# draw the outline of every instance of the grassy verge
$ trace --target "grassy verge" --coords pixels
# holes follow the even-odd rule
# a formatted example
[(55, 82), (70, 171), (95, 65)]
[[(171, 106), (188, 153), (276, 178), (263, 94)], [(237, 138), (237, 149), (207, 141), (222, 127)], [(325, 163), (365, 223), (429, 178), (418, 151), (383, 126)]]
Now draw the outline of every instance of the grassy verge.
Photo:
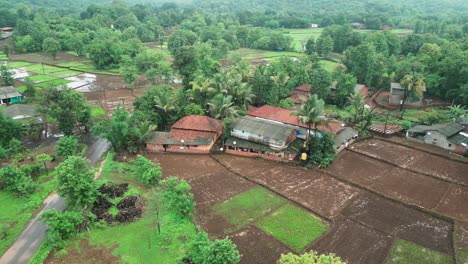
[(43, 201), (54, 189), (56, 182), (54, 177), (54, 173), (49, 173), (49, 176), (44, 175), (35, 180), (39, 183), (38, 191), (26, 197), (18, 197), (15, 193), (4, 190), (0, 191), (0, 208), (2, 208), (2, 212), (0, 215), (0, 223), (1, 229), (0, 231), (5, 237), (0, 240), (0, 255), (3, 255), (8, 248), (16, 239), (22, 231), (37, 209), (41, 206)]
[(62, 71), (58, 72), (51, 73), (50, 75), (59, 78), (64, 78), (74, 76), (82, 73), (78, 71), (68, 70), (63, 70), (62, 68)]
[(214, 208), (215, 212), (221, 215), (238, 228), (244, 227), (258, 218), (279, 206), (287, 202), (285, 199), (261, 187), (255, 187), (221, 203), (215, 205)]
[(440, 252), (426, 248), (405, 240), (397, 239), (394, 243), (387, 258), (386, 264), (391, 264), (395, 263), (402, 264), (413, 264), (417, 263), (434, 264), (444, 264), (453, 263), (452, 258), (449, 256)]
[(464, 263), (462, 264), (468, 263), (468, 251), (466, 251), (460, 250), (459, 252), (458, 250), (458, 254), (457, 256), (458, 262), (456, 263)]
[(318, 219), (303, 210), (291, 205), (287, 204), (275, 211), (270, 215), (256, 223), (257, 226), (291, 248), (297, 253), (301, 251), (311, 243), (322, 235), (327, 231), (328, 227)]
[[(136, 185), (134, 180), (128, 170), (132, 168), (131, 164), (113, 161), (115, 153), (109, 153), (106, 158), (104, 166), (101, 174), (103, 180), (117, 183), (128, 182), (130, 185), (126, 195), (139, 195), (146, 201), (147, 205), (142, 218), (134, 222), (127, 224), (120, 224), (110, 225), (98, 223), (93, 226), (89, 232), (83, 233), (78, 237), (68, 242), (68, 249), (77, 249), (80, 259), (88, 255), (85, 248), (76, 248), (82, 240), (87, 240), (88, 244), (96, 248), (100, 248), (104, 247), (112, 250), (112, 255), (120, 258), (121, 263), (180, 263), (181, 258), (185, 255), (186, 247), (196, 233), (196, 228), (190, 219), (182, 219), (175, 214), (172, 209), (164, 206), (165, 202), (163, 200), (159, 202), (159, 206), (156, 206), (156, 200), (154, 199), (154, 194), (147, 186)], [(67, 262), (67, 253), (59, 255), (58, 263)], [(158, 221), (160, 225), (160, 233), (157, 227)], [(159, 218), (156, 209), (157, 207), (159, 208)], [(116, 200), (111, 203), (119, 202)]]

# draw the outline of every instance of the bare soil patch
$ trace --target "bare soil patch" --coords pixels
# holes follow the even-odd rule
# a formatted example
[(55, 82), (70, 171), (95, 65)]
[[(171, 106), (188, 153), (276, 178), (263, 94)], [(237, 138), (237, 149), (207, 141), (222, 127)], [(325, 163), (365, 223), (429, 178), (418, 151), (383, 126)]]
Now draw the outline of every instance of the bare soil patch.
[(98, 247), (89, 245), (86, 240), (82, 240), (79, 247), (70, 246), (67, 250), (68, 254), (57, 256), (57, 252), (52, 252), (44, 262), (46, 264), (60, 264), (79, 263), (112, 264), (116, 264), (121, 263), (120, 258), (116, 257), (112, 255), (113, 248), (106, 248), (102, 246)]
[(452, 184), (444, 197), (440, 203), (435, 209), (435, 211), (445, 215), (447, 215), (453, 218), (464, 222), (468, 222), (468, 187), (457, 186)]
[(197, 205), (195, 209), (195, 220), (197, 224), (201, 227), (201, 229), (209, 233), (210, 237), (217, 238), (224, 238), (230, 230), (235, 230), (236, 226), (230, 223), (223, 217), (215, 213), (211, 206), (207, 205)]
[(320, 216), (330, 219), (336, 216), (349, 200), (359, 193), (358, 189), (321, 173), (274, 163), (229, 155), (217, 155), (217, 159), (231, 169), (246, 177), (247, 177), (272, 189), (318, 214)]
[(407, 207), (401, 204), (398, 204), (373, 194), (364, 192), (341, 212), (345, 217), (363, 225), (373, 228), (392, 236), (410, 241), (422, 246), (448, 254), (453, 254), (452, 241), (453, 224), (449, 222), (429, 215)]
[(468, 223), (457, 222), (455, 225), (454, 241), (456, 249), (458, 250), (462, 250), (466, 252), (468, 252)]
[(183, 179), (187, 179), (195, 177), (199, 177), (214, 173), (225, 172), (225, 168), (220, 165), (209, 156), (207, 155), (199, 155), (163, 153), (152, 153), (150, 154), (144, 155), (153, 161), (160, 164), (163, 170), (163, 174), (166, 177), (173, 176), (178, 177)]
[(331, 167), (327, 168), (326, 171), (331, 174), (338, 177), (361, 185), (368, 186), (372, 185), (376, 180), (382, 177), (391, 170), (394, 168), (389, 165), (382, 162), (378, 162), (373, 159), (347, 151), (338, 157)]
[(468, 177), (465, 175), (468, 170), (468, 164), (453, 161), (426, 153), (421, 151), (379, 140), (371, 139), (373, 140), (363, 141), (352, 146), (353, 149), (361, 153), (380, 159), (387, 161), (403, 168), (407, 168), (417, 172), (426, 174), (452, 182), (468, 186)]
[(286, 254), (291, 251), (288, 248), (272, 237), (254, 226), (251, 226), (247, 228), (239, 231), (230, 235), (229, 236), (237, 246), (237, 247), (241, 254), (241, 264), (268, 264), (275, 263), (280, 258), (281, 254)]
[(387, 173), (373, 184), (371, 188), (378, 192), (390, 197), (394, 198), (407, 204), (414, 204), (424, 208), (430, 210), (437, 206), (444, 195), (450, 187), (450, 183), (442, 181), (429, 177), (414, 173), (398, 168), (394, 167), (391, 171)]
[(315, 250), (321, 253), (334, 253), (342, 258), (347, 263), (361, 263), (378, 264), (383, 263), (392, 244), (393, 239), (388, 235), (384, 233), (355, 222), (349, 219), (339, 218), (334, 224), (331, 230), (323, 237), (315, 243), (310, 246), (304, 251)]
[(223, 201), (237, 194), (247, 190), (255, 186), (255, 184), (243, 179), (232, 173), (226, 170), (224, 170), (201, 177), (191, 178), (188, 181), (192, 188), (192, 192), (194, 195), (194, 199), (197, 204), (197, 206), (202, 205), (211, 205), (215, 203)]

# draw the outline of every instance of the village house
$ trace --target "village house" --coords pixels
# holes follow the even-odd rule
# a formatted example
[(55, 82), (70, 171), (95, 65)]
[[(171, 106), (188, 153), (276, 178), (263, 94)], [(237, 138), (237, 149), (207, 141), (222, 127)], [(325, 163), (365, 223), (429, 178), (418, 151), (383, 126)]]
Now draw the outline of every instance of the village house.
[(8, 38), (12, 36), (13, 31), (13, 27), (1, 27), (0, 30), (0, 40)]
[(267, 105), (248, 112), (246, 116), (251, 116), (261, 120), (271, 121), (282, 125), (290, 127), (295, 130), (297, 139), (306, 140), (308, 131), (313, 137), (315, 135), (320, 136), (321, 132), (325, 131), (331, 133), (335, 140), (337, 152), (339, 152), (350, 144), (357, 138), (358, 134), (355, 130), (346, 129), (345, 125), (340, 122), (331, 120), (324, 124), (317, 125), (317, 131), (312, 127), (311, 131), (309, 131), (309, 126), (299, 121), (298, 117), (294, 115), (292, 110)]
[(4, 109), (4, 114), (9, 117), (15, 120), (19, 121), (23, 123), (28, 123), (33, 122), (38, 123), (42, 122), (42, 118), (40, 116), (36, 111), (36, 109), (34, 105), (22, 104), (15, 104), (9, 106)]
[(310, 98), (311, 97), (310, 92), (311, 85), (307, 83), (305, 83), (297, 87), (289, 93), (289, 98), (291, 98), (295, 104), (302, 104), (303, 101), (308, 101)]
[(152, 134), (146, 142), (147, 151), (158, 152), (178, 152), (189, 153), (208, 154), (222, 133), (221, 121), (205, 116), (191, 115), (182, 118), (173, 125), (172, 124), (170, 132), (153, 132)]
[(21, 102), (23, 98), (22, 94), (15, 89), (14, 87), (10, 86), (3, 86), (5, 87), (0, 87), (0, 104), (12, 104)]
[(358, 137), (358, 131), (350, 127), (345, 127), (345, 128), (337, 133), (334, 138), (336, 151), (338, 153), (340, 152), (354, 142)]
[[(362, 98), (366, 98), (368, 96), (368, 92), (369, 90), (367, 86), (363, 84), (356, 84), (354, 88), (354, 93), (360, 93)], [(330, 97), (334, 97), (336, 95), (336, 91), (338, 82), (337, 81), (333, 81), (331, 86), (330, 87)]]
[[(389, 104), (392, 105), (401, 105), (403, 102), (405, 88), (400, 85), (402, 84), (398, 83), (392, 82), (390, 86)], [(417, 100), (418, 101), (407, 102), (407, 104), (421, 104), (422, 102), (422, 97)], [(426, 88), (427, 87), (423, 86), (421, 88), (422, 92), (426, 92)]]
[[(299, 147), (303, 144), (304, 140), (296, 139), (296, 129), (290, 126), (279, 123), (248, 116), (240, 117), (232, 124), (230, 133), (231, 135), (224, 144), (226, 148), (226, 153), (237, 155), (253, 157), (259, 157), (271, 160), (292, 160), (298, 155)], [(289, 146), (293, 141), (297, 141), (296, 143)]]
[(453, 151), (461, 155), (468, 155), (468, 133), (464, 132), (464, 126), (453, 122), (452, 123), (438, 124), (430, 126), (418, 125), (408, 130), (407, 129), (406, 138), (409, 140), (427, 144), (434, 145), (447, 150)]

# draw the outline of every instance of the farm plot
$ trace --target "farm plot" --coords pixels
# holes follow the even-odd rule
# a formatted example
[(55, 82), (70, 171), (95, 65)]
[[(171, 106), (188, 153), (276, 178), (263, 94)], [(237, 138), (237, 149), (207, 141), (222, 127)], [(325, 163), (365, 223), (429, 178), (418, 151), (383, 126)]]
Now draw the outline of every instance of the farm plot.
[(321, 253), (333, 253), (342, 258), (347, 263), (359, 263), (380, 264), (384, 261), (388, 251), (391, 247), (392, 239), (389, 235), (379, 231), (360, 224), (348, 219), (340, 217), (333, 225), (330, 231), (316, 243), (307, 248), (305, 251), (316, 250)]
[(226, 200), (231, 197), (249, 189), (256, 185), (241, 178), (226, 170), (212, 173), (199, 177), (189, 178), (187, 182), (191, 185), (194, 195), (194, 199), (198, 206), (203, 205), (211, 205)]
[(430, 175), (442, 179), (455, 183), (462, 184), (468, 187), (468, 177), (466, 177), (466, 171), (468, 171), (468, 164), (466, 164), (449, 160), (406, 147), (379, 140), (368, 140), (356, 144), (351, 148), (356, 151), (379, 159), (384, 160), (401, 167), (411, 169), (417, 172)]
[(388, 235), (409, 241), (424, 247), (441, 252), (445, 254), (453, 254), (452, 240), (453, 224), (449, 222), (429, 215), (393, 202), (373, 194), (364, 192), (342, 211), (342, 215), (351, 220), (362, 225), (378, 230)]
[(166, 177), (173, 176), (184, 179), (203, 177), (206, 175), (220, 173), (227, 173), (227, 171), (210, 157), (206, 155), (175, 154), (150, 154), (146, 156), (154, 162), (158, 163), (162, 166), (163, 173)]
[(468, 222), (468, 188), (466, 187), (458, 186), (451, 184), (450, 188), (447, 193), (442, 200), (434, 210), (439, 213), (450, 216), (450, 217), (461, 221)]
[(257, 226), (277, 239), (287, 245), (296, 252), (299, 252), (321, 236), (327, 231), (328, 226), (313, 216), (301, 209), (289, 204), (286, 204), (263, 219), (256, 223)]
[[(446, 182), (426, 176), (408, 171), (354, 152), (344, 152), (331, 167), (325, 171), (335, 176), (360, 185), (408, 204), (414, 204), (429, 210), (431, 210), (439, 204), (442, 198), (449, 188), (450, 184)], [(431, 193), (431, 195), (426, 194)]]
[(272, 237), (256, 227), (252, 226), (248, 228), (229, 235), (229, 236), (233, 241), (236, 245), (242, 256), (240, 264), (263, 263), (274, 263), (280, 258), (281, 254), (287, 254), (290, 250), (284, 245), (277, 240)]
[(408, 241), (397, 239), (394, 243), (387, 259), (386, 264), (404, 264), (423, 263), (440, 264), (444, 264), (453, 263), (453, 259), (448, 255), (441, 253), (437, 251), (428, 249), (415, 244)]
[(454, 240), (455, 246), (455, 250), (457, 251), (457, 255), (458, 263), (468, 263), (468, 225), (467, 223), (463, 223), (457, 222), (455, 226)]
[(292, 200), (313, 211), (323, 217), (330, 219), (336, 216), (349, 200), (359, 193), (359, 189), (343, 183), (333, 178), (323, 174), (287, 166), (277, 165), (271, 162), (253, 160), (248, 158), (227, 155), (217, 156), (219, 161), (238, 173), (266, 186), (278, 192)]

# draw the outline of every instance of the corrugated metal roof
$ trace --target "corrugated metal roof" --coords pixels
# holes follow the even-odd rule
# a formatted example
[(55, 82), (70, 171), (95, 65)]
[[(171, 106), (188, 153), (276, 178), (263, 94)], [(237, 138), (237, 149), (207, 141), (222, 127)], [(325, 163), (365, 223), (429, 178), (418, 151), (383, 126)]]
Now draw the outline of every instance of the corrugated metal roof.
[(467, 146), (464, 147), (468, 147), (468, 136), (462, 135), (464, 134), (459, 133), (449, 138), (448, 140), (453, 143), (459, 145), (463, 143)]
[(358, 135), (358, 132), (352, 128), (350, 127), (346, 127), (336, 135), (334, 139), (336, 147), (337, 146), (339, 146), (344, 142)]
[(438, 124), (430, 126), (418, 125), (408, 130), (408, 132), (413, 133), (420, 133), (428, 131), (437, 131), (446, 136), (449, 137), (463, 130), (465, 128), (461, 125), (456, 123), (447, 123), (443, 124)]
[(5, 108), (4, 113), (5, 115), (15, 119), (15, 117), (21, 116), (24, 118), (28, 118), (38, 116), (36, 112), (35, 107), (34, 105), (18, 104), (14, 104)]
[(11, 86), (3, 86), (5, 87), (0, 87), (0, 99), (6, 99), (11, 98), (23, 96), (13, 87)]
[(232, 128), (233, 129), (247, 132), (254, 135), (260, 135), (261, 137), (265, 137), (271, 140), (281, 142), (285, 142), (294, 130), (293, 128), (283, 125), (276, 123), (268, 122), (268, 121), (248, 116), (243, 117), (239, 118), (233, 123)]

